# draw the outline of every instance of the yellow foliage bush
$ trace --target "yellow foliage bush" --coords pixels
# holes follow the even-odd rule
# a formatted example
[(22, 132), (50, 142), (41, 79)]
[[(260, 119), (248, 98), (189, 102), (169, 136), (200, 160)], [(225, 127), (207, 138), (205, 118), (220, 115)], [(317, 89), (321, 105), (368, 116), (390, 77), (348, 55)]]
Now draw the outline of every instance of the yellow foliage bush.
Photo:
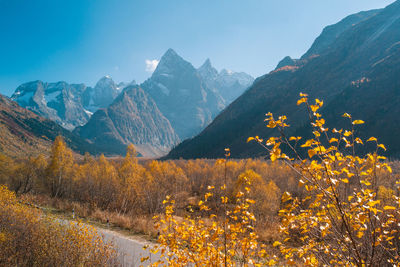
[(20, 203), (17, 199), (15, 195), (4, 186), (0, 186), (0, 266), (113, 266), (117, 264), (115, 251), (110, 245), (103, 243), (102, 238), (98, 236), (95, 229), (77, 222), (70, 223), (52, 220), (46, 217), (39, 211)]
[[(305, 104), (308, 111), (313, 138), (303, 141), (301, 137), (290, 137), (286, 135), (287, 121), (286, 116), (279, 116), (276, 120), (271, 112), (267, 114), (267, 127), (277, 129), (280, 135), (264, 141), (257, 136), (248, 140), (255, 140), (267, 150), (272, 161), (282, 160), (301, 176), (299, 182), (308, 195), (300, 199), (286, 191), (282, 197), (283, 207), (279, 212), (281, 219), (281, 232), (284, 237), (283, 243), (276, 241), (273, 246), (278, 247), (287, 264), (294, 264), (300, 262), (305, 265), (316, 266), (378, 266), (387, 265), (398, 266), (400, 262), (399, 245), (400, 216), (399, 218), (400, 199), (393, 191), (379, 185), (381, 176), (392, 172), (391, 167), (385, 162), (386, 158), (379, 155), (378, 151), (385, 151), (386, 147), (378, 142), (375, 137), (363, 140), (355, 135), (355, 128), (365, 121), (353, 119), (350, 114), (345, 113), (343, 117), (349, 120), (350, 129), (329, 129), (318, 110), (323, 106), (323, 101), (316, 99), (314, 104), (310, 104), (307, 94), (300, 94), (298, 105)], [(357, 148), (368, 142), (375, 143), (375, 151), (361, 157), (356, 152)], [(289, 153), (283, 153), (284, 146)]]
[[(209, 192), (205, 194), (204, 198), (198, 202), (198, 207), (202, 213), (197, 215), (192, 212), (187, 214), (182, 218), (178, 218), (174, 215), (175, 201), (168, 196), (164, 202), (166, 204), (165, 213), (158, 221), (157, 226), (160, 232), (158, 239), (159, 246), (151, 249), (153, 253), (161, 252), (161, 259), (153, 264), (155, 266), (162, 264), (170, 266), (185, 266), (189, 265), (200, 266), (230, 266), (237, 265), (242, 266), (257, 265), (265, 254), (265, 250), (261, 249), (257, 239), (257, 235), (254, 229), (255, 217), (251, 210), (251, 206), (256, 202), (248, 197), (250, 190), (251, 183), (244, 175), (241, 179), (244, 191), (238, 191), (233, 202), (229, 203), (228, 197), (224, 193), (221, 197), (219, 204), (223, 211), (222, 217), (214, 214), (208, 206), (208, 200), (213, 197), (214, 187), (209, 187)], [(221, 191), (226, 191), (226, 186), (222, 185)], [(143, 258), (142, 261), (147, 260), (147, 258)]]

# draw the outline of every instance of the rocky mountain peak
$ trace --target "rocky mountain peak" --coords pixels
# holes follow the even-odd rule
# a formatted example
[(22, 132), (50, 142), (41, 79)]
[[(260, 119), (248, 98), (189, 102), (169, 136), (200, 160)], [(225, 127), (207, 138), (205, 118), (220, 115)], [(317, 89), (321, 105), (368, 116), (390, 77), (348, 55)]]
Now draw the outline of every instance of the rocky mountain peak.
[(136, 85), (136, 81), (134, 80), (130, 81), (132, 82), (122, 82), (118, 83), (117, 88), (117, 89), (121, 91), (125, 88), (132, 85)]
[(152, 76), (165, 76), (169, 74), (174, 74), (184, 71), (190, 70), (194, 70), (194, 68), (190, 63), (186, 61), (180, 56), (172, 49), (170, 47), (161, 58), (159, 63)]
[(86, 139), (96, 143), (100, 147), (108, 151), (120, 154), (124, 153), (127, 145), (131, 143), (134, 144), (140, 154), (147, 157), (151, 157), (163, 155), (169, 151), (169, 149), (178, 143), (179, 139), (167, 118), (161, 113), (153, 99), (142, 89), (138, 85), (133, 85), (125, 88), (123, 92), (106, 108), (97, 110), (86, 125), (77, 128), (74, 132)]
[(205, 62), (203, 64), (199, 69), (206, 69), (213, 68), (212, 63), (211, 65), (211, 61), (208, 57)]
[(202, 66), (198, 68), (198, 71), (203, 78), (208, 79), (216, 79), (214, 78), (218, 75), (218, 71), (212, 66), (210, 59), (207, 59), (203, 64)]
[(175, 51), (171, 48), (170, 48), (165, 52), (163, 57), (168, 57), (166, 58), (171, 57), (181, 57), (175, 52), (177, 51)]
[(117, 87), (115, 83), (112, 78), (108, 75), (107, 75), (105, 76), (104, 76), (96, 83), (95, 88), (98, 87), (103, 87), (108, 86), (117, 88), (115, 87)]
[(82, 95), (86, 88), (85, 84), (69, 84), (65, 82), (48, 83), (40, 81), (35, 81), (21, 84), (13, 94), (12, 99), (22, 106), (33, 111), (38, 114), (56, 122), (67, 129), (72, 129), (87, 122), (89, 115), (85, 112), (81, 102)]

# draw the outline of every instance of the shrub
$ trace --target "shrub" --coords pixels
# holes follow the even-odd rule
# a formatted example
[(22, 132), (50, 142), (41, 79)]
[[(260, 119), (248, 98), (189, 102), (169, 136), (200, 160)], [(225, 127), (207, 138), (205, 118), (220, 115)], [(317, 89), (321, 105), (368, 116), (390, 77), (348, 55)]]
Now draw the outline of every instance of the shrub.
[[(308, 192), (306, 197), (302, 198), (296, 197), (287, 192), (282, 196), (283, 208), (279, 212), (281, 219), (281, 230), (285, 240), (281, 243), (277, 241), (274, 245), (279, 248), (288, 265), (301, 261), (304, 265), (366, 266), (381, 266), (387, 264), (398, 266), (400, 261), (399, 252), (399, 216), (400, 200), (393, 191), (379, 186), (379, 175), (386, 175), (391, 172), (391, 167), (383, 161), (387, 158), (379, 155), (379, 151), (386, 150), (385, 146), (379, 143), (375, 137), (363, 140), (355, 135), (355, 126), (365, 123), (361, 120), (354, 120), (347, 112), (343, 116), (350, 121), (350, 130), (328, 129), (324, 120), (318, 111), (324, 103), (316, 98), (315, 104), (310, 104), (306, 94), (300, 94), (299, 105), (304, 103), (307, 107), (313, 138), (302, 142), (301, 137), (288, 137), (285, 129), (290, 126), (286, 123), (286, 116), (281, 116), (276, 120), (271, 113), (267, 114), (267, 127), (277, 129), (280, 135), (264, 141), (258, 137), (252, 138), (269, 151), (271, 161), (282, 160), (300, 175), (300, 184)], [(363, 156), (356, 154), (357, 148), (367, 142), (375, 143), (374, 151)], [(286, 148), (288, 155), (282, 152)]]
[[(244, 191), (238, 191), (233, 202), (229, 203), (227, 195), (223, 194), (219, 203), (224, 212), (221, 218), (212, 212), (208, 206), (207, 202), (213, 195), (214, 187), (209, 187), (209, 192), (205, 194), (204, 198), (198, 202), (198, 207), (202, 214), (198, 215), (191, 213), (182, 218), (174, 216), (175, 201), (168, 196), (164, 203), (166, 204), (165, 213), (158, 221), (157, 226), (160, 232), (158, 239), (159, 246), (152, 248), (152, 252), (156, 253), (161, 249), (161, 259), (153, 265), (166, 264), (169, 266), (184, 266), (188, 265), (201, 266), (213, 266), (252, 265), (260, 262), (260, 256), (264, 255), (265, 251), (261, 249), (257, 239), (257, 235), (254, 230), (255, 217), (251, 210), (251, 206), (256, 202), (248, 197), (251, 183), (244, 175), (241, 179)], [(226, 192), (226, 186), (222, 184), (221, 190)], [(143, 258), (142, 261), (148, 260)]]
[(95, 229), (78, 222), (74, 222), (68, 223), (60, 221), (58, 222), (46, 217), (37, 210), (26, 206), (18, 201), (14, 193), (10, 192), (5, 186), (0, 186), (0, 266), (111, 266), (117, 264), (115, 252), (110, 245), (103, 243), (102, 238), (98, 236)]

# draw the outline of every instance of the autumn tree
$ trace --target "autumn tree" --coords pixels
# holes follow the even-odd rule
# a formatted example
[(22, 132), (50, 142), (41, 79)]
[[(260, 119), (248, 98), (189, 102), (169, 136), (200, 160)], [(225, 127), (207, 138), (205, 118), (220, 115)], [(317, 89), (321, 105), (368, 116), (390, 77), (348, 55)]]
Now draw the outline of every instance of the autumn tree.
[(246, 179), (250, 181), (251, 187), (251, 198), (255, 200), (255, 203), (252, 211), (253, 211), (258, 218), (272, 217), (276, 215), (279, 209), (281, 193), (280, 189), (276, 185), (272, 180), (267, 182), (258, 174), (252, 170), (247, 170), (240, 175), (235, 183), (235, 190), (234, 196), (238, 192), (244, 190), (244, 182)]
[(70, 179), (72, 175), (73, 169), (74, 160), (72, 152), (66, 145), (62, 137), (58, 136), (55, 140), (52, 146), (51, 150), (50, 161), (48, 166), (46, 170), (46, 175), (44, 181), (43, 181), (45, 186), (49, 191), (52, 197), (58, 197), (62, 196), (66, 189), (68, 179)]
[(36, 157), (32, 157), (27, 160), (24, 160), (16, 164), (15, 165), (13, 173), (10, 177), (9, 181), (10, 189), (14, 190), (18, 194), (24, 194), (30, 192), (38, 182), (38, 180), (42, 178), (45, 174), (47, 163), (45, 156), (41, 154)]
[[(156, 197), (158, 203), (161, 204), (167, 195), (171, 195), (179, 205), (183, 200), (187, 198), (188, 196), (187, 190), (188, 186), (188, 180), (186, 175), (183, 170), (179, 167), (173, 162), (161, 161), (154, 160), (147, 165), (148, 169), (152, 176), (155, 180), (157, 184), (158, 191)], [(159, 208), (162, 206), (159, 204)]]
[[(164, 202), (166, 206), (164, 215), (158, 218), (157, 226), (160, 231), (158, 239), (159, 245), (151, 249), (154, 254), (161, 250), (161, 259), (153, 264), (155, 266), (162, 264), (169, 266), (185, 266), (189, 265), (200, 266), (256, 266), (264, 262), (263, 258), (266, 252), (261, 247), (257, 240), (257, 235), (254, 231), (253, 223), (257, 220), (251, 210), (254, 200), (249, 198), (250, 188), (250, 181), (243, 177), (242, 182), (244, 186), (244, 192), (238, 191), (233, 201), (233, 205), (229, 205), (226, 211), (226, 215), (223, 219), (215, 214), (208, 206), (208, 202), (213, 196), (214, 187), (210, 186), (203, 199), (199, 201), (198, 207), (204, 213), (200, 215), (190, 213), (182, 218), (175, 217), (175, 201), (168, 196)], [(228, 202), (228, 198), (225, 194), (219, 201), (219, 205), (223, 206)], [(147, 260), (147, 258), (143, 258), (142, 261)]]
[[(379, 155), (379, 151), (385, 151), (386, 147), (374, 137), (363, 139), (355, 135), (356, 126), (365, 122), (354, 118), (346, 113), (342, 116), (349, 121), (349, 129), (329, 129), (319, 110), (323, 105), (323, 101), (316, 99), (314, 103), (310, 103), (306, 94), (300, 94), (298, 105), (305, 104), (308, 112), (313, 138), (303, 141), (301, 137), (287, 135), (286, 130), (289, 126), (285, 115), (274, 118), (272, 113), (267, 114), (267, 127), (277, 129), (279, 136), (271, 137), (265, 141), (258, 137), (248, 139), (255, 140), (269, 152), (271, 161), (282, 160), (300, 176), (299, 183), (308, 192), (305, 198), (299, 198), (286, 191), (282, 197), (283, 207), (280, 211), (283, 242), (276, 241), (274, 245), (279, 248), (287, 264), (294, 264), (300, 262), (305, 265), (316, 266), (380, 266), (387, 265), (398, 266), (400, 259), (399, 251), (400, 199), (391, 191), (379, 187), (379, 176), (387, 172), (391, 172), (391, 168), (385, 161), (385, 157)], [(375, 144), (375, 150), (362, 156), (357, 153), (357, 148), (366, 143)], [(294, 157), (290, 157), (282, 151), (286, 147)]]
[(126, 213), (128, 209), (132, 207), (137, 199), (137, 192), (135, 192), (135, 183), (144, 172), (143, 167), (138, 163), (136, 150), (133, 144), (129, 144), (126, 155), (121, 165), (118, 170), (120, 184), (119, 205), (119, 212)]
[(83, 163), (77, 169), (74, 176), (74, 199), (79, 200), (85, 203), (89, 203), (92, 207), (96, 206), (102, 209), (116, 208), (117, 206), (116, 202), (118, 197), (119, 191), (118, 174), (116, 169), (104, 155), (102, 155), (96, 160), (93, 158), (86, 155)]
[(7, 156), (1, 153), (0, 154), (0, 183), (2, 184), (6, 184), (8, 183), (11, 176), (14, 171), (15, 167), (15, 163), (14, 160)]

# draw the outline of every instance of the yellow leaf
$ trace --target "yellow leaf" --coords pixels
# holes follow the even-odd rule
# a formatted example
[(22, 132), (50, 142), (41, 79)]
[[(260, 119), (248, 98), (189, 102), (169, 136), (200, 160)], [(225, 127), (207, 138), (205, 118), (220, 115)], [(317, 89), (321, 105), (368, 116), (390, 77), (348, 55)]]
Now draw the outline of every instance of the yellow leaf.
[(308, 152), (309, 158), (312, 158), (316, 153), (317, 152), (313, 149), (309, 149)]
[(311, 110), (314, 112), (316, 112), (319, 108), (319, 106), (317, 105), (310, 105)]
[(378, 140), (374, 137), (370, 137), (367, 141), (367, 142), (376, 141)]
[(375, 206), (375, 205), (380, 203), (380, 200), (375, 200), (377, 201), (371, 201), (366, 204), (371, 207)]
[(392, 173), (392, 168), (388, 165), (386, 164), (385, 166), (387, 170), (391, 173)]
[(249, 142), (255, 139), (254, 137), (249, 137), (247, 140), (247, 142)]
[(353, 132), (349, 131), (346, 130), (344, 134), (344, 136), (348, 137), (349, 136), (353, 134), (351, 133)]
[(376, 147), (384, 149), (386, 152), (386, 147), (382, 144), (380, 144)]
[(357, 137), (356, 139), (355, 137), (355, 142), (360, 144), (364, 144), (363, 143), (361, 139)]
[(364, 124), (365, 122), (362, 120), (355, 120), (351, 123), (354, 125), (360, 124)]
[(276, 159), (280, 158), (281, 154), (281, 149), (277, 148), (276, 148), (272, 150), (270, 154), (270, 158), (273, 163)]
[(386, 240), (387, 241), (389, 241), (395, 238), (395, 236), (389, 236), (391, 237), (387, 237)]
[(347, 113), (345, 113), (341, 116), (344, 117), (351, 118), (351, 115)]
[(313, 133), (316, 138), (320, 137), (321, 134), (317, 131), (313, 131)]
[(149, 256), (145, 257), (143, 257), (141, 258), (141, 262), (147, 261), (149, 258)]
[(275, 121), (271, 120), (269, 120), (269, 122), (267, 126), (269, 128), (275, 128), (277, 124)]
[(298, 94), (301, 96), (299, 97), (308, 97), (308, 94), (302, 93)]
[(349, 180), (346, 178), (345, 178), (341, 180), (343, 181), (341, 182), (348, 183), (349, 183)]
[(365, 186), (369, 186), (372, 184), (370, 182), (363, 180), (361, 180), (360, 183), (367, 185)]
[(375, 208), (371, 207), (370, 209), (375, 215), (379, 212), (381, 212), (381, 211)]
[(273, 244), (273, 248), (274, 247), (281, 245), (281, 242), (277, 241), (276, 240)]
[(311, 147), (312, 143), (313, 145), (314, 140), (313, 139), (309, 139), (311, 140), (307, 140), (303, 145), (300, 146), (303, 147)]
[(384, 208), (382, 209), (387, 210), (395, 210), (396, 208), (392, 206), (384, 206)]
[(292, 199), (291, 196), (292, 195), (288, 192), (285, 192), (282, 196), (282, 202), (286, 202)]
[(336, 138), (331, 138), (329, 141), (329, 143), (338, 142), (338, 139)]
[(297, 105), (299, 105), (303, 103), (307, 102), (307, 98), (304, 97), (302, 98), (297, 101)]

